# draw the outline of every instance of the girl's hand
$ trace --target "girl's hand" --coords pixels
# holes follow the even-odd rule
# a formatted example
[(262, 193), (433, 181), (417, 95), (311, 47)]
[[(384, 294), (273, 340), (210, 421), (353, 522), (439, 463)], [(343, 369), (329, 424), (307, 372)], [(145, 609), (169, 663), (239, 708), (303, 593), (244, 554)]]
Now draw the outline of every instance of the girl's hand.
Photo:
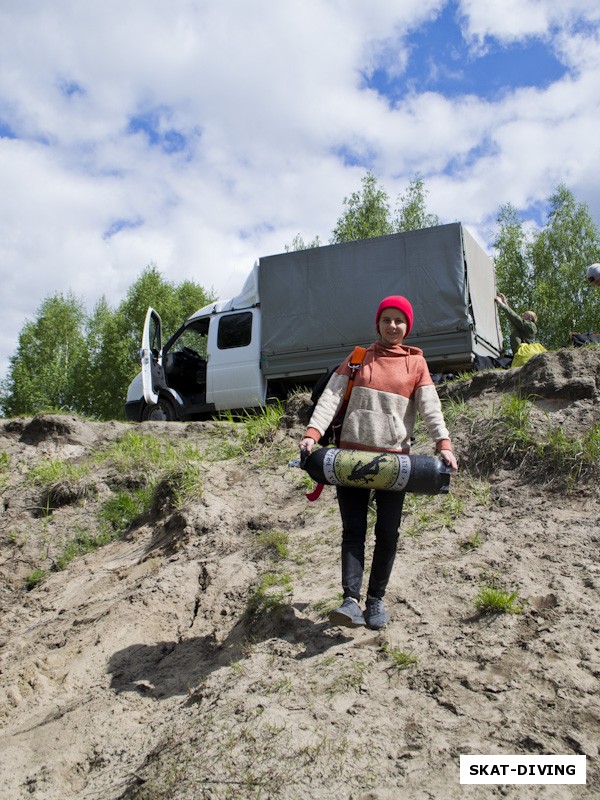
[(298, 445), (300, 449), (305, 448), (309, 455), (316, 441), (311, 437), (304, 437)]
[(452, 472), (456, 473), (458, 470), (458, 464), (456, 458), (452, 450), (443, 449), (438, 452), (446, 464), (451, 468)]

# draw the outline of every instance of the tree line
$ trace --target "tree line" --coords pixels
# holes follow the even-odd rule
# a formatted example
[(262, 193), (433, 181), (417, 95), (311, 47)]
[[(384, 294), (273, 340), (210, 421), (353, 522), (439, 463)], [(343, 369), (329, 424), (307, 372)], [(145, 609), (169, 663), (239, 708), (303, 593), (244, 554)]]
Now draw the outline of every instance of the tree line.
[[(513, 204), (502, 205), (498, 212), (493, 246), (497, 289), (506, 296), (512, 308), (519, 313), (533, 309), (538, 316), (539, 338), (547, 349), (555, 349), (569, 344), (570, 333), (600, 333), (600, 291), (586, 282), (585, 275), (588, 265), (600, 261), (600, 232), (585, 203), (578, 202), (571, 191), (560, 183), (547, 200), (548, 212), (544, 226), (534, 231), (526, 228)], [(362, 180), (361, 190), (344, 199), (345, 209), (336, 224), (329, 243), (334, 243), (429, 227), (440, 223), (439, 218), (426, 210), (426, 192), (421, 176), (415, 176), (404, 195), (399, 196), (393, 212), (389, 197), (373, 175), (369, 173)], [(293, 250), (320, 245), (318, 238), (307, 245), (299, 234), (293, 241)], [(508, 349), (509, 325), (502, 314), (500, 319)]]
[(497, 218), (498, 228), (494, 242), (496, 278), (499, 290), (505, 293), (512, 307), (520, 313), (530, 309), (538, 315), (539, 339), (549, 350), (568, 345), (570, 333), (600, 333), (600, 291), (586, 282), (586, 270), (589, 265), (600, 261), (600, 232), (592, 217), (586, 204), (577, 202), (572, 192), (561, 183), (548, 199), (549, 212), (544, 227), (532, 233), (526, 230), (515, 207), (510, 204), (502, 205)]
[[(166, 281), (155, 265), (146, 267), (117, 308), (112, 310), (103, 297), (89, 315), (80, 300), (71, 293), (56, 293), (43, 300), (34, 320), (24, 323), (15, 354), (10, 358), (7, 378), (0, 384), (0, 415), (7, 417), (30, 415), (45, 410), (68, 410), (99, 420), (122, 419), (128, 385), (140, 370), (139, 349), (147, 306), (159, 309), (166, 335), (173, 334), (187, 317), (213, 299), (210, 292), (191, 280), (178, 284)], [(500, 206), (494, 242), (497, 287), (519, 313), (529, 309), (537, 312), (540, 340), (549, 350), (568, 344), (570, 332), (600, 332), (600, 290), (585, 283), (585, 270), (589, 264), (600, 261), (600, 233), (584, 203), (577, 202), (572, 192), (561, 183), (548, 200), (549, 213), (544, 227), (532, 232), (525, 228), (516, 208), (510, 204)], [(343, 199), (344, 208), (331, 234), (331, 244), (440, 225), (439, 218), (427, 210), (427, 192), (422, 178), (417, 174), (392, 208), (389, 196), (371, 172), (362, 178), (360, 189)], [(322, 245), (318, 236), (307, 243), (299, 233), (285, 250), (298, 250)]]
[(116, 309), (111, 309), (104, 296), (96, 305), (91, 314), (87, 314), (81, 301), (71, 293), (56, 293), (45, 298), (37, 312), (35, 320), (26, 322), (19, 336), (16, 353), (10, 358), (8, 375), (0, 387), (0, 412), (7, 417), (32, 414), (46, 410), (72, 411), (91, 418), (105, 420), (124, 418), (124, 405), (129, 384), (140, 370), (139, 350), (146, 311), (150, 305), (159, 309), (165, 331), (175, 332), (186, 318), (213, 299), (207, 291), (193, 281), (187, 281), (177, 284), (166, 281), (155, 265), (150, 265), (140, 275)]

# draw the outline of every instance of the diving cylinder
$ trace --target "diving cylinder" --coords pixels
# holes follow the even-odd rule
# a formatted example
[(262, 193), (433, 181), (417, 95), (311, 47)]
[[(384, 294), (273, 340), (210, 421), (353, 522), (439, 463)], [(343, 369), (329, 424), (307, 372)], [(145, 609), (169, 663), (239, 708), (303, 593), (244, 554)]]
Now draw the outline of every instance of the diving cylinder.
[(379, 490), (400, 491), (431, 495), (449, 492), (450, 476), (450, 467), (438, 456), (411, 455), (387, 452), (374, 452), (326, 447), (311, 451), (310, 455), (303, 454), (300, 460), (300, 465), (317, 483)]

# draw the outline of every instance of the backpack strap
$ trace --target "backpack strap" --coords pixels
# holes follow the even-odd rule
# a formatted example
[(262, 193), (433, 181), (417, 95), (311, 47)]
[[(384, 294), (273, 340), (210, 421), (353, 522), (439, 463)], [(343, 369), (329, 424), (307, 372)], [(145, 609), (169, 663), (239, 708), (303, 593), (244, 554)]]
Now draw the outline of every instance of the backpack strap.
[(351, 371), (343, 402), (347, 404), (352, 390), (356, 374), (358, 370), (362, 365), (367, 351), (365, 347), (355, 346), (348, 365)]
[[(343, 421), (358, 369), (362, 366), (367, 350), (366, 348), (359, 346), (355, 346), (348, 365), (351, 372), (343, 401), (332, 423), (334, 434), (335, 444), (338, 444), (339, 435)], [(314, 490), (310, 493), (306, 494), (307, 499), (311, 502), (317, 500), (322, 491), (324, 484), (317, 484)]]

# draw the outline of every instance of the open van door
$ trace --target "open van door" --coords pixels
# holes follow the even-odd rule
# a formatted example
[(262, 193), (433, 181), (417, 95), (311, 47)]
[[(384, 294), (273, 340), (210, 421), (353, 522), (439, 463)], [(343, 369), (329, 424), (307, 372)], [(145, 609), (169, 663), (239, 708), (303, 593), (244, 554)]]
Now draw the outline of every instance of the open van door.
[(142, 383), (144, 400), (149, 405), (157, 405), (159, 398), (158, 389), (162, 376), (162, 352), (161, 317), (149, 306), (146, 316), (143, 330), (142, 345), (140, 352), (142, 371)]

